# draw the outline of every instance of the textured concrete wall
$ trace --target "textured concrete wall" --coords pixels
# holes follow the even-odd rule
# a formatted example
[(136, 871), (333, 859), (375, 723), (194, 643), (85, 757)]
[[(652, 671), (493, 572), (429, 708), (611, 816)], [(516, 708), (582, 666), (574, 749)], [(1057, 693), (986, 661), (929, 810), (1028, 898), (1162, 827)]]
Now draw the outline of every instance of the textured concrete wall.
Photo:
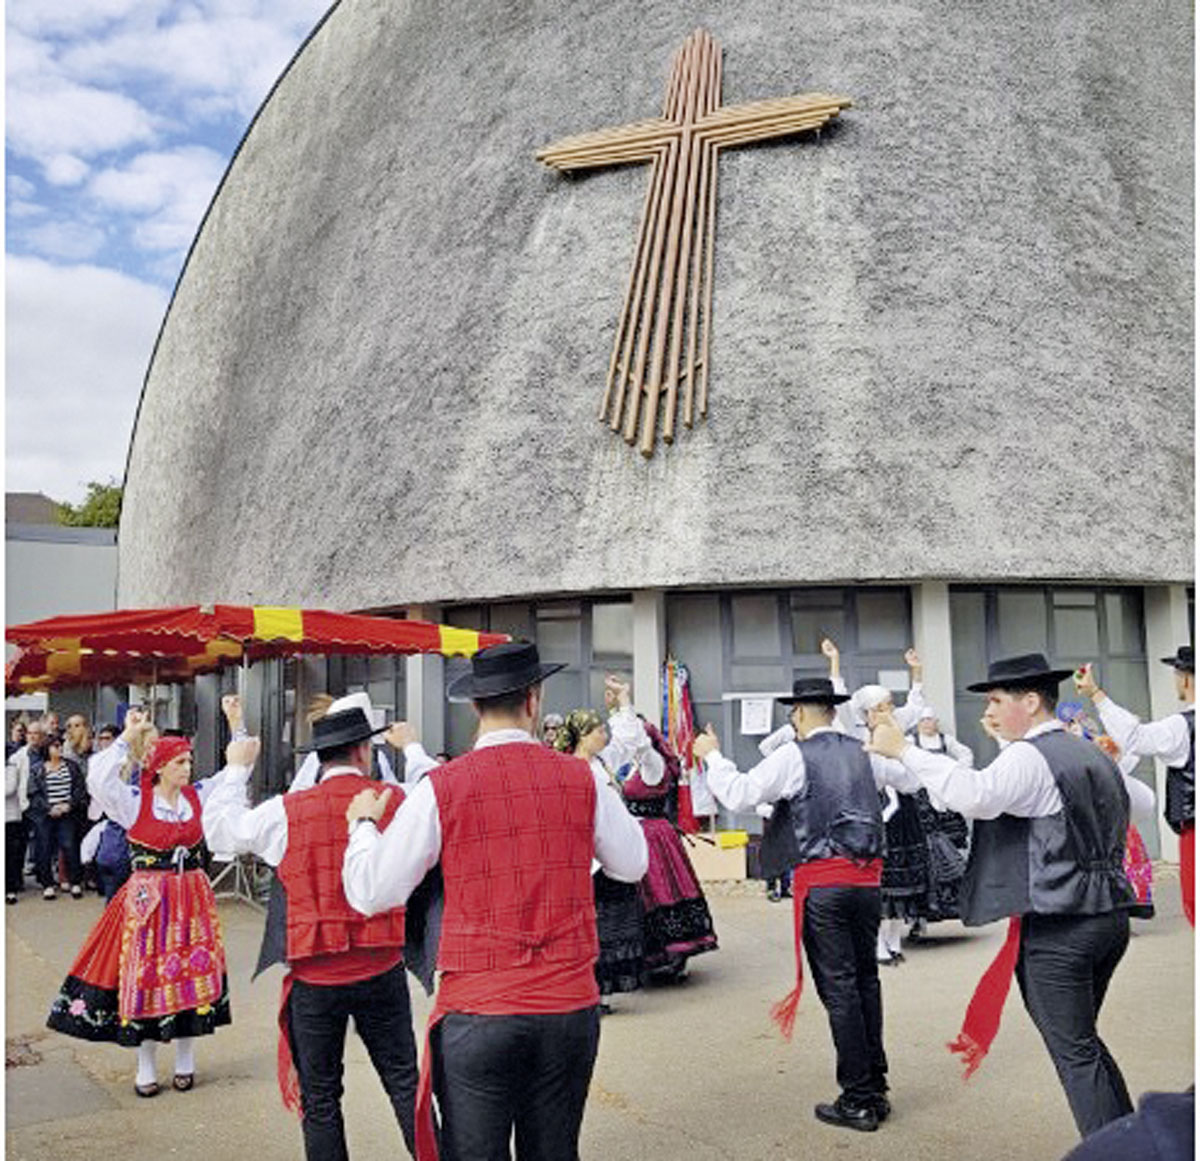
[[(148, 377), (131, 454), (121, 535), (121, 603), (251, 598), (353, 607), (625, 587), (926, 578), (1182, 580), (1192, 576), (1192, 13), (1185, 3), (795, 3), (603, 3), (342, 0), (259, 114), (200, 233), (166, 321)], [(727, 152), (721, 161), (709, 420), (646, 462), (595, 419), (648, 174), (640, 165), (563, 179), (533, 162), (536, 147), (565, 135), (658, 114), (671, 55), (698, 24), (723, 44), (725, 104), (818, 89), (851, 95), (857, 105), (825, 136)]]

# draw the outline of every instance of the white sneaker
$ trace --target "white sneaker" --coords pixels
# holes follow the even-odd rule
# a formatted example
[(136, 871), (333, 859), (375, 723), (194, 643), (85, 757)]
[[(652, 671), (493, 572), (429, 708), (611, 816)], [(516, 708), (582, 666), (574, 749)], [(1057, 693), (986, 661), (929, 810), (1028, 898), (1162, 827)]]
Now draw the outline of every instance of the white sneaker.
[(43, 892), (43, 899), (48, 900), (54, 900), (58, 896), (54, 886), (47, 886)]
[(83, 894), (81, 886), (77, 885), (71, 885), (70, 892), (72, 898), (77, 899), (82, 898)]

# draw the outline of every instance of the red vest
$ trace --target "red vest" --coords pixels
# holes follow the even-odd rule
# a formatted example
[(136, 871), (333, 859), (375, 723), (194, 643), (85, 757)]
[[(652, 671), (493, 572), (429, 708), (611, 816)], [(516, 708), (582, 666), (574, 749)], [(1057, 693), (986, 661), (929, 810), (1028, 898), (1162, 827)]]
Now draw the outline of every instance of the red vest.
[(153, 776), (143, 774), (140, 779), (140, 793), (138, 817), (126, 833), (132, 842), (158, 850), (169, 851), (177, 847), (193, 848), (203, 841), (202, 808), (195, 786), (188, 784), (182, 787), (180, 794), (191, 806), (191, 818), (184, 822), (173, 822), (157, 819), (153, 813), (154, 787)]
[(594, 846), (596, 784), (586, 763), (531, 742), (498, 745), (475, 750), (431, 772), (442, 833), (441, 860), (445, 898), (438, 967), (451, 972), (482, 972), (518, 968), (530, 963), (536, 950), (543, 961), (590, 964), (599, 953), (590, 867)]
[[(343, 858), (348, 841), (346, 810), (351, 799), (364, 788), (378, 789), (379, 784), (359, 775), (339, 773), (304, 791), (283, 796), (288, 825), (288, 845), (277, 872), (287, 895), (286, 955), (289, 962), (365, 948), (402, 948), (405, 937), (404, 908), (396, 908), (368, 918), (353, 909), (345, 898), (342, 885)], [(392, 786), (393, 794), (379, 826), (386, 827), (403, 797), (403, 789)]]

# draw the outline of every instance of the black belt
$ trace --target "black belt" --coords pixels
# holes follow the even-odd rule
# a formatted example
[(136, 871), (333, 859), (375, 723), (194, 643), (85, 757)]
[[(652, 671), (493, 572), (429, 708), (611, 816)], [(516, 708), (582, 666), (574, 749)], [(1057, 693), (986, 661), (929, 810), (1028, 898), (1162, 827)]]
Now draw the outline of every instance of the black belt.
[(667, 802), (665, 797), (647, 799), (626, 799), (626, 806), (629, 813), (635, 817), (650, 818), (667, 818)]
[(198, 844), (190, 848), (180, 847), (164, 850), (131, 843), (131, 863), (133, 871), (182, 871), (202, 869), (204, 858), (204, 844)]

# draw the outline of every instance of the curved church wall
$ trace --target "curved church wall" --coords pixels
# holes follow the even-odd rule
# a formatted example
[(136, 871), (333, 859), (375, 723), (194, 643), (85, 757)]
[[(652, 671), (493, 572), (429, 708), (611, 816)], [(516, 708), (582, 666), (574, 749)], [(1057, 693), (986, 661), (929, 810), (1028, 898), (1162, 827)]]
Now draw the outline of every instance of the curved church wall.
[[(284, 77), (251, 128), (196, 239), (149, 369), (129, 460), (121, 535), (120, 604), (237, 600), (360, 608), (590, 590), (935, 579), (1178, 582), (1192, 576), (1192, 24), (1187, 5), (878, 3), (729, 5), (622, 0), (597, 6), (341, 0)], [(708, 418), (645, 460), (596, 418), (648, 180), (642, 164), (564, 177), (535, 163), (537, 148), (568, 135), (658, 115), (672, 55), (697, 25), (723, 45), (725, 105), (815, 90), (849, 95), (855, 106), (822, 134), (726, 151), (720, 156)]]

